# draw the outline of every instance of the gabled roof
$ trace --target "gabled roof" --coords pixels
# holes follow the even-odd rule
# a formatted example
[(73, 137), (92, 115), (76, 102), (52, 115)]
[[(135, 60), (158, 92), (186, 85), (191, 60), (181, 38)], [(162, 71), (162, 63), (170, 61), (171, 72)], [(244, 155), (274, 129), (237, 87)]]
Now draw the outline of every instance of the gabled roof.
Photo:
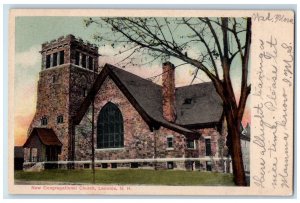
[(46, 145), (47, 146), (62, 146), (62, 144), (58, 138), (57, 137), (55, 133), (52, 129), (42, 128), (33, 128), (32, 133), (31, 131), (30, 135), (23, 146), (23, 147), (27, 147), (29, 145), (30, 141), (35, 135), (38, 136), (38, 137), (42, 144)]
[(239, 125), (241, 126), (241, 130), (240, 139), (250, 141), (250, 125), (248, 122), (247, 124), (245, 128), (244, 128), (242, 123)]
[(223, 104), (221, 99), (217, 93), (214, 86), (212, 82), (206, 82), (202, 83), (186, 86), (176, 88), (176, 104), (177, 118), (176, 123), (183, 125), (195, 125), (197, 124), (202, 125), (212, 123), (219, 123), (223, 112)]
[[(148, 124), (148, 125), (163, 126), (181, 133), (184, 134), (195, 134), (195, 131), (189, 129), (183, 126), (185, 125), (216, 123), (220, 121), (222, 114), (222, 103), (211, 83), (200, 84), (177, 88), (176, 91), (176, 102), (177, 120), (173, 123), (167, 121), (163, 118), (162, 107), (162, 86), (156, 84), (151, 81), (145, 79), (124, 70), (108, 64), (107, 63), (98, 76), (92, 88), (79, 109), (77, 114), (74, 118), (75, 125), (79, 124), (81, 120), (88, 108), (95, 94), (100, 88), (107, 75), (112, 79)], [(184, 104), (185, 98), (192, 98), (192, 103), (189, 105)]]

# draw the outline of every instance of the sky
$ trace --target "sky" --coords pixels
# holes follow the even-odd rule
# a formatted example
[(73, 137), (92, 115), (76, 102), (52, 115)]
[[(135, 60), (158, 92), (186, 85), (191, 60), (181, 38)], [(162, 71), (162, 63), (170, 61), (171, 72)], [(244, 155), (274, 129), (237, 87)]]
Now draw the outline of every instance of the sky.
[[(79, 37), (92, 43), (98, 43), (94, 40), (93, 36), (99, 28), (92, 25), (87, 28), (84, 26), (83, 17), (44, 17), (40, 16), (30, 17), (25, 17), (16, 17), (16, 24), (15, 40), (16, 44), (15, 60), (14, 95), (14, 107), (15, 105), (14, 114), (15, 124), (14, 122), (15, 145), (23, 145), (27, 137), (27, 131), (35, 112), (37, 96), (37, 83), (39, 74), (38, 74), (41, 69), (41, 56), (39, 52), (41, 49), (41, 44), (47, 41), (50, 41), (64, 35), (72, 34), (76, 37)], [(142, 77), (147, 78), (161, 74), (161, 64), (152, 64), (145, 67), (126, 67), (126, 70)], [(194, 68), (188, 65), (184, 65), (177, 68), (175, 73), (176, 82), (176, 86), (189, 85), (192, 79), (192, 74), (195, 70)], [(100, 47), (99, 52), (101, 55), (99, 59), (99, 66), (103, 65), (107, 63), (115, 64), (121, 60), (118, 56), (113, 56), (117, 49), (110, 47)], [(248, 106), (245, 110), (243, 122), (244, 126), (248, 122), (250, 122), (250, 114)], [(199, 73), (198, 77), (194, 82), (194, 84), (210, 80), (203, 74)], [(233, 83), (239, 82), (239, 70), (237, 67), (232, 69), (234, 71)], [(171, 63), (177, 64), (181, 64), (177, 59), (172, 59)], [(154, 81), (158, 83), (162, 82), (158, 79)]]

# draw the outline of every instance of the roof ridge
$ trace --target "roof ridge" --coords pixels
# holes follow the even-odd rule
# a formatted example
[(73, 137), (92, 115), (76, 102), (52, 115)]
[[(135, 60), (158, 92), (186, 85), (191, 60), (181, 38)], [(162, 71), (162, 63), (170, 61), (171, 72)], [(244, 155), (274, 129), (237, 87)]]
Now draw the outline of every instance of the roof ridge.
[(213, 84), (213, 82), (211, 81), (207, 81), (209, 82), (204, 82), (200, 83), (187, 85), (183, 86), (176, 87), (176, 89), (180, 88), (184, 88), (193, 86), (202, 85), (209, 84)]
[[(62, 144), (61, 142), (52, 128), (46, 128), (34, 127), (26, 141), (23, 146), (24, 147), (26, 147), (28, 145), (29, 139), (30, 141), (35, 134), (35, 131), (39, 139), (42, 144), (50, 146), (51, 145), (61, 146)], [(42, 134), (40, 131), (47, 131), (47, 135)]]
[(104, 67), (106, 67), (106, 65), (109, 69), (114, 70), (114, 69), (123, 71), (127, 73), (133, 75), (131, 76), (137, 77), (143, 80), (153, 84), (154, 85), (161, 87), (163, 86), (161, 85), (160, 85), (156, 83), (155, 83), (151, 80), (149, 80), (133, 73), (129, 71), (125, 70), (122, 68), (120, 68), (108, 63), (106, 63)]
[[(133, 73), (122, 68), (120, 68), (108, 63), (107, 63), (103, 66), (105, 67), (106, 65), (109, 69), (114, 70), (112, 69), (120, 70), (132, 75), (132, 76), (137, 77), (146, 81), (162, 88), (162, 85), (155, 83), (151, 80), (149, 80)], [(195, 84), (186, 85), (177, 87), (175, 87), (175, 89), (180, 88), (182, 88), (194, 86), (198, 85), (213, 84), (213, 82), (211, 81), (206, 81), (208, 82), (204, 82)]]

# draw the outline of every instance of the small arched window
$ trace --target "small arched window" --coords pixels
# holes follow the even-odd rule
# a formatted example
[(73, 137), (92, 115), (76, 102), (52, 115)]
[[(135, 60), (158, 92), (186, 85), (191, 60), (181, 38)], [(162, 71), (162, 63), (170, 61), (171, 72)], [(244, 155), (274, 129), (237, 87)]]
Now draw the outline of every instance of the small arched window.
[(58, 123), (63, 123), (63, 115), (59, 115), (57, 118), (57, 123), (60, 124)]
[(46, 116), (45, 116), (41, 118), (41, 125), (47, 125), (48, 124), (48, 120)]
[(104, 148), (119, 148), (124, 146), (124, 139), (123, 122), (123, 118), (121, 112), (118, 107), (114, 104), (110, 102), (109, 102), (102, 108), (99, 114), (97, 124), (97, 148), (103, 149)]

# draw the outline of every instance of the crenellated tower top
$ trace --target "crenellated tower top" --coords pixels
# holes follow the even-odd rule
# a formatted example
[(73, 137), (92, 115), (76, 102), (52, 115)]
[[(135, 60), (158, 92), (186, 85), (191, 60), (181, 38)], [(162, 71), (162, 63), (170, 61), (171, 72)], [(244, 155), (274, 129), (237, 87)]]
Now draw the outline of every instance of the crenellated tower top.
[(66, 64), (72, 64), (82, 68), (97, 72), (98, 72), (98, 58), (99, 56), (98, 51), (98, 47), (94, 44), (84, 41), (80, 38), (76, 38), (72, 35), (68, 35), (66, 36), (62, 36), (56, 39), (49, 42), (42, 43), (42, 49), (40, 52), (42, 55), (42, 70), (43, 70), (55, 67)]

